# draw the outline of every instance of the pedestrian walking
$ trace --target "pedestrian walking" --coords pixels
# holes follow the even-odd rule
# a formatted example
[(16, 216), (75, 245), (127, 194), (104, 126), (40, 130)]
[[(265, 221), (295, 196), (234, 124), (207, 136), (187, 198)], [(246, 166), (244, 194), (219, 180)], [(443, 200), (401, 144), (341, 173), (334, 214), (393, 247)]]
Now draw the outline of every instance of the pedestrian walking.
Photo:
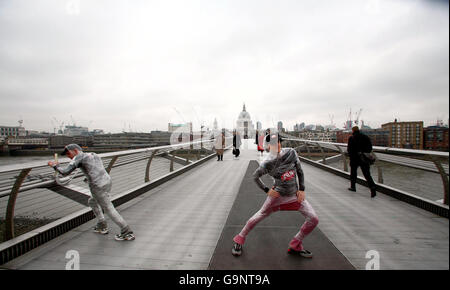
[(215, 144), (214, 144), (216, 152), (217, 158), (218, 158), (217, 161), (223, 161), (223, 155), (225, 147), (225, 134), (223, 131), (217, 135), (215, 139)]
[(350, 163), (351, 171), (350, 180), (351, 184), (348, 190), (352, 191), (356, 191), (357, 170), (359, 166), (360, 167), (370, 189), (371, 195), (372, 198), (376, 196), (376, 186), (371, 175), (370, 170), (370, 165), (364, 158), (363, 154), (372, 152), (372, 144), (370, 139), (366, 134), (361, 133), (358, 126), (354, 126), (352, 129), (352, 136), (349, 137), (348, 142), (347, 151), (349, 155), (350, 159)]
[(261, 131), (258, 136), (257, 150), (260, 154), (260, 157), (262, 157), (264, 152), (264, 143), (265, 135), (261, 132), (263, 131)]
[(240, 154), (240, 149), (239, 149), (242, 143), (241, 142), (241, 138), (239, 133), (235, 130), (233, 132), (233, 153), (236, 159)]

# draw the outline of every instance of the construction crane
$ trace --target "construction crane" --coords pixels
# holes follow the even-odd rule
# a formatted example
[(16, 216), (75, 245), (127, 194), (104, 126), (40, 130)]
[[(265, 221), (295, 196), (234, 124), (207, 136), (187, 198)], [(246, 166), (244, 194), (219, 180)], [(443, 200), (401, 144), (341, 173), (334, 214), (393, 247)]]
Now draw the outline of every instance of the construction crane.
[(349, 130), (352, 128), (352, 114), (351, 109), (350, 107), (350, 111), (347, 118), (346, 122), (344, 124), (344, 129)]
[(56, 126), (52, 118), (51, 121), (52, 127), (54, 131), (54, 134), (56, 134)]
[(58, 127), (59, 125), (59, 129), (58, 133), (60, 134), (64, 133), (63, 132), (64, 121), (60, 121), (58, 120), (54, 117), (53, 116), (53, 120), (56, 122), (56, 126), (55, 126), (55, 125), (52, 120), (52, 124), (54, 125), (54, 134), (56, 134), (56, 127), (57, 125)]
[(356, 118), (354, 122), (355, 122), (355, 125), (359, 125), (359, 119), (362, 111), (362, 107), (356, 114)]
[(183, 123), (186, 123), (185, 120), (180, 112), (174, 107), (173, 108), (177, 113), (180, 117), (182, 119)]
[(327, 130), (332, 130), (336, 129), (336, 127), (334, 121), (334, 115), (330, 114), (329, 115), (330, 123), (324, 126), (324, 129)]
[(73, 124), (73, 126), (77, 126), (76, 125), (75, 121), (72, 115), (70, 115), (71, 120)]

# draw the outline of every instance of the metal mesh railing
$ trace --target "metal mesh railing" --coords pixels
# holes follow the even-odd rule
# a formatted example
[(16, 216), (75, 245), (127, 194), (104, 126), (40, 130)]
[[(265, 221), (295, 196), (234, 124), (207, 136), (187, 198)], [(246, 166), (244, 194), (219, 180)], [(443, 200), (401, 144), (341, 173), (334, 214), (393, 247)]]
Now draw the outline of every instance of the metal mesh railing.
[[(370, 169), (373, 178), (377, 183), (390, 186), (428, 200), (441, 203), (448, 205), (448, 199), (449, 183), (448, 179), (449, 171), (449, 153), (436, 151), (403, 149), (374, 146), (373, 151), (378, 159)], [(295, 148), (300, 155), (314, 161), (346, 172), (350, 172), (347, 150), (347, 144), (318, 141), (301, 139), (284, 134), (284, 146)], [(362, 172), (358, 171), (358, 175)]]
[[(7, 240), (87, 207), (76, 199), (60, 194), (53, 188), (58, 185), (55, 180), (55, 173), (53, 169), (47, 166), (47, 161), (34, 162), (14, 165), (0, 166), (0, 242)], [(184, 167), (196, 161), (209, 156), (213, 153), (213, 141), (209, 140), (198, 141), (180, 144), (99, 154), (102, 159), (105, 168), (110, 172), (112, 183), (111, 197), (143, 185)], [(84, 181), (85, 177), (78, 169), (69, 185), (82, 192), (89, 192), (88, 184)], [(69, 162), (68, 157), (58, 160), (63, 165)], [(231, 138), (226, 138), (226, 146), (230, 147)]]

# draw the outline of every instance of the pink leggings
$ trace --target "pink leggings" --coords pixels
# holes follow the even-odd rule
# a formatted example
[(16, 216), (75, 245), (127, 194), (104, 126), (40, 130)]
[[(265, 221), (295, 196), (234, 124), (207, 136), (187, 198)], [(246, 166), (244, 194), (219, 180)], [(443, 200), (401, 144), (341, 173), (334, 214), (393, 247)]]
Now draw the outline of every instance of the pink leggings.
[(301, 203), (298, 202), (296, 195), (292, 196), (286, 196), (274, 197), (268, 196), (261, 209), (250, 218), (240, 233), (234, 237), (234, 241), (239, 244), (243, 245), (248, 234), (257, 224), (272, 213), (279, 210), (284, 211), (291, 211), (298, 210), (305, 217), (305, 221), (298, 232), (291, 241), (289, 246), (295, 250), (303, 250), (302, 242), (305, 237), (318, 225), (318, 218), (314, 210), (306, 199)]

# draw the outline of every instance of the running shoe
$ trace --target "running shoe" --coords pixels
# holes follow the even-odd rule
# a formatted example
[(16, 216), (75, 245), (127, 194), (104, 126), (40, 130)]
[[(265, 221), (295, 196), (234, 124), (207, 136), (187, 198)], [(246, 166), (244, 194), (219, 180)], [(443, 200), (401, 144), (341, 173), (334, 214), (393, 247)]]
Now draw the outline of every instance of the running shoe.
[(103, 235), (108, 234), (109, 232), (108, 228), (107, 227), (106, 223), (97, 223), (97, 224), (93, 229), (94, 232), (99, 233)]
[(235, 256), (240, 256), (242, 253), (242, 245), (241, 245), (237, 243), (235, 243), (232, 249), (232, 255)]
[(309, 251), (304, 249), (299, 251), (295, 250), (291, 248), (288, 249), (288, 254), (297, 255), (301, 256), (305, 258), (312, 258), (313, 256), (313, 254)]
[(135, 236), (134, 236), (132, 231), (129, 231), (124, 233), (118, 234), (115, 235), (115, 240), (120, 241), (121, 241), (125, 240), (130, 241), (135, 239)]

